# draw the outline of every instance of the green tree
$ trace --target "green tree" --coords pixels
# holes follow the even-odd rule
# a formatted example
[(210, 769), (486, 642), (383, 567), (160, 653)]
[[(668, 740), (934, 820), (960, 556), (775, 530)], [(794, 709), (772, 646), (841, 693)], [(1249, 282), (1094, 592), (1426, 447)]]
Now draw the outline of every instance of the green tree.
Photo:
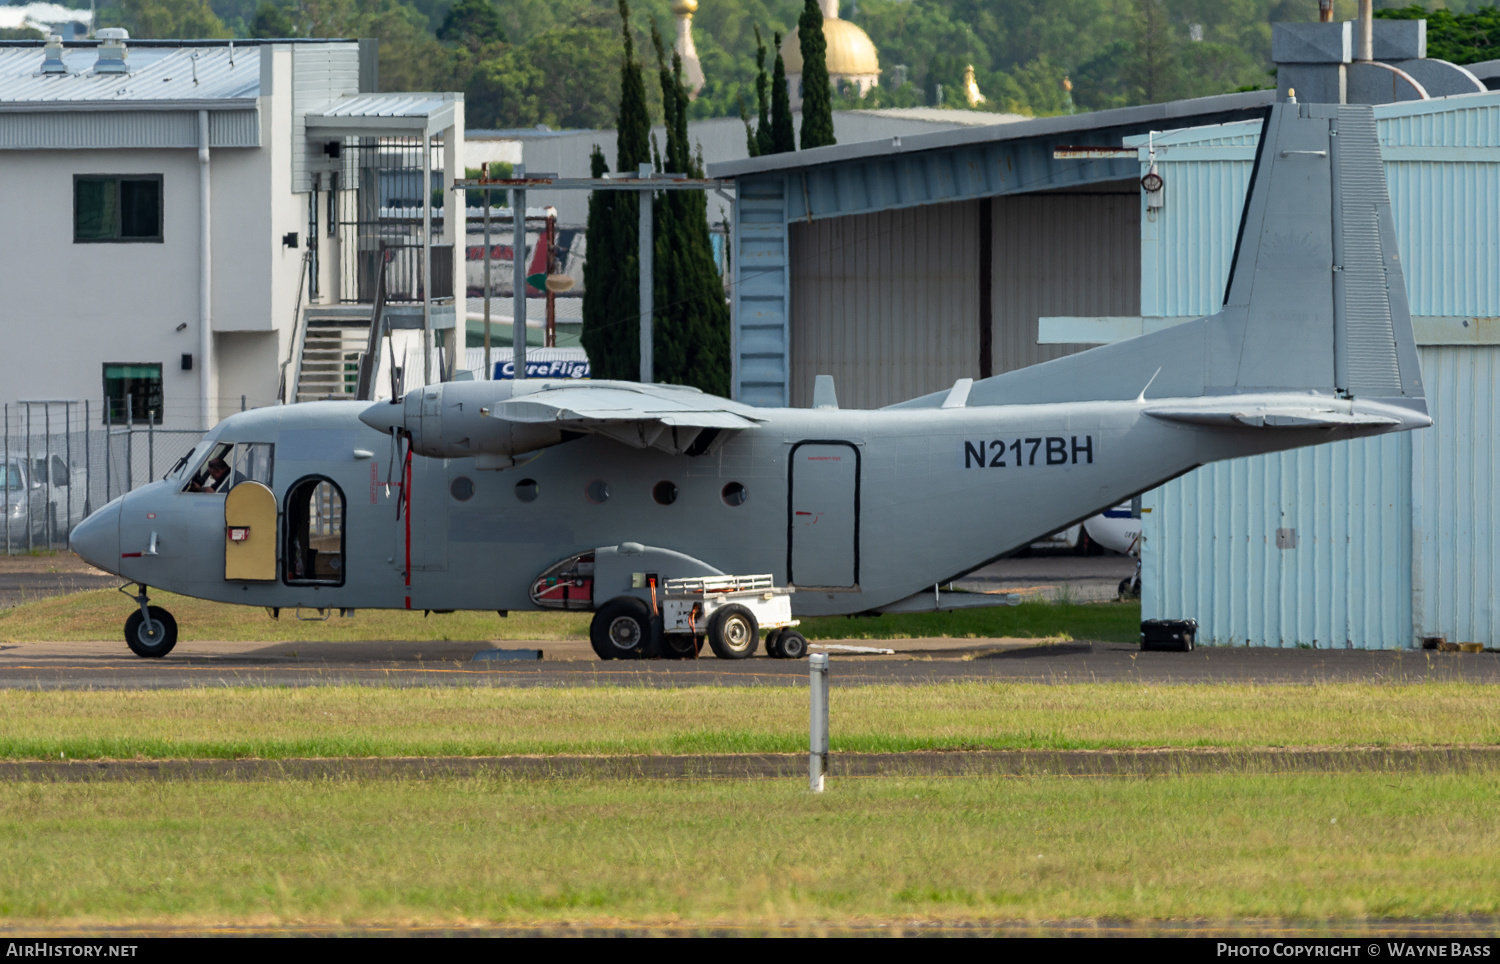
[[(471, 127), (525, 128), (541, 124), (554, 128), (599, 129), (610, 125), (614, 117), (609, 105), (619, 99), (619, 71), (614, 67), (621, 55), (620, 39), (614, 31), (590, 26), (557, 26), (518, 46), (490, 45), (473, 54), (474, 68), (463, 84), (466, 95), (466, 116)], [(466, 52), (462, 47), (456, 54), (463, 57)]]
[(757, 49), (756, 63), (757, 71), (755, 90), (758, 116), (751, 156), (773, 153), (774, 145), (770, 115), (770, 79), (767, 74), (766, 65), (767, 51), (758, 24), (755, 29)]
[[(590, 358), (592, 371), (600, 378), (638, 380), (640, 365), (639, 340), (640, 320), (634, 308), (638, 303), (639, 255), (639, 198), (634, 191), (601, 191), (591, 197), (588, 230), (589, 255), (585, 269), (585, 290), (581, 341)], [(617, 171), (632, 172), (650, 160), (650, 120), (641, 65), (636, 61), (627, 1), (618, 0), (623, 50), (620, 63), (620, 108), (617, 117)], [(603, 155), (596, 147), (591, 163), (597, 177), (605, 172)]]
[(284, 9), (271, 2), (263, 2), (256, 11), (250, 29), (250, 35), (255, 38), (263, 39), (278, 38), (289, 38), (298, 36), (298, 27)]
[(1179, 95), (1181, 86), (1180, 67), (1176, 46), (1173, 42), (1173, 29), (1164, 0), (1134, 0), (1134, 56), (1126, 60), (1125, 71), (1127, 82), (1136, 92), (1141, 103), (1151, 103), (1173, 99)]
[(429, 29), (428, 18), (414, 7), (395, 0), (300, 0), (290, 14), (299, 36), (315, 37), (374, 38), (379, 40), (380, 84), (384, 90), (449, 90), (461, 87), (472, 66), (466, 61), (467, 51), (451, 51), (440, 43)]
[(773, 36), (773, 47), (777, 50), (771, 83), (771, 149), (762, 153), (779, 153), (795, 151), (796, 147), (787, 77), (783, 58), (780, 53), (782, 36), (776, 32)]
[(114, 13), (135, 39), (215, 39), (231, 37), (230, 32), (205, 0), (119, 0)]
[(1471, 12), (1458, 14), (1446, 9), (1427, 10), (1421, 5), (1413, 4), (1401, 9), (1376, 11), (1376, 17), (1393, 19), (1427, 19), (1428, 56), (1462, 65), (1500, 58), (1500, 7), (1492, 6), (1482, 7)]
[(459, 0), (451, 8), (436, 34), (437, 38), (442, 41), (462, 44), (476, 50), (489, 44), (503, 42), (507, 39), (499, 13), (492, 0)]
[(798, 25), (799, 46), (803, 61), (801, 84), (803, 99), (802, 105), (801, 148), (806, 149), (836, 144), (832, 117), (831, 88), (826, 61), (827, 42), (823, 32), (823, 16), (817, 0), (804, 0), (804, 9)]
[[(655, 201), (653, 277), (654, 288), (653, 375), (656, 382), (689, 385), (719, 396), (729, 395), (730, 365), (729, 314), (722, 281), (715, 265), (707, 222), (706, 198), (701, 191), (666, 191)], [(703, 178), (702, 160), (695, 160), (688, 147), (687, 114), (688, 92), (682, 81), (681, 60), (674, 52), (669, 70), (660, 33), (654, 27), (652, 32), (665, 115), (665, 165), (667, 170)]]

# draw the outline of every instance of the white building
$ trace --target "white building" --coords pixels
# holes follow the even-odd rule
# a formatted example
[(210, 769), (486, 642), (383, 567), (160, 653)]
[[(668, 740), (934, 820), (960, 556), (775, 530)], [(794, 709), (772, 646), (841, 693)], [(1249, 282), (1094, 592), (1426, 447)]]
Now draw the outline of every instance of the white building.
[[(361, 41), (244, 42), (130, 41), (118, 30), (96, 41), (0, 43), (0, 334), (0, 399), (92, 399), (97, 422), (107, 398), (112, 419), (154, 417), (163, 427), (204, 428), (241, 407), (352, 392), (351, 362), (367, 347), (381, 246), (385, 248), (387, 321), (419, 344), (424, 324), (439, 352), (431, 364), (452, 363), (453, 292), (460, 272), (420, 171), (442, 169), (444, 193), (462, 153), (462, 94), (376, 94), (375, 46)], [(434, 282), (424, 286), (420, 266), (430, 254)]]

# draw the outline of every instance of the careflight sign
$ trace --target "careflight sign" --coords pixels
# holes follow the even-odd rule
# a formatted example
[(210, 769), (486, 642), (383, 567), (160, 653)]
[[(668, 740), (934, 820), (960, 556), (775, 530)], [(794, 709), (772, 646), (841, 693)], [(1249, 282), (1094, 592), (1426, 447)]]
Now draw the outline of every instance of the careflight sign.
[[(586, 359), (563, 359), (559, 360), (527, 360), (526, 365), (526, 378), (561, 378), (584, 379), (590, 378), (590, 362)], [(514, 379), (515, 373), (514, 360), (501, 362), (495, 362), (493, 379)]]

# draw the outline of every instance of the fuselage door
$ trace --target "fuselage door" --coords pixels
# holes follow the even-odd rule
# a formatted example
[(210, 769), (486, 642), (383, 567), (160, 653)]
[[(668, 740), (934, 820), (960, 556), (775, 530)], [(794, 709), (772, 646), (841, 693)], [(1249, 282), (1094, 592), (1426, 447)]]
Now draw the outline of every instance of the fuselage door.
[(256, 481), (241, 481), (229, 491), (224, 503), (225, 545), (225, 580), (273, 581), (276, 577), (277, 506), (275, 494), (265, 485)]
[(794, 444), (790, 454), (788, 582), (800, 588), (857, 588), (859, 575), (859, 527), (860, 453), (853, 443), (834, 441), (811, 441)]

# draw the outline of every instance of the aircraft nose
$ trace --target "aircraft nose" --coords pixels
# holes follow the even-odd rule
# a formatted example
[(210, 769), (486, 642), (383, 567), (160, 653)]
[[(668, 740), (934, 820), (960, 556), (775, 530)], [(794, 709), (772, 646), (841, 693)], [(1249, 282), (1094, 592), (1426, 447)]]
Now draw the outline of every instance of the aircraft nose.
[(109, 572), (117, 572), (120, 567), (120, 548), (119, 527), (121, 511), (120, 501), (116, 500), (90, 515), (75, 527), (70, 538), (70, 546), (73, 552), (90, 564)]
[(405, 428), (405, 406), (398, 400), (378, 402), (365, 409), (359, 416), (362, 422), (382, 433), (389, 435), (393, 428)]

